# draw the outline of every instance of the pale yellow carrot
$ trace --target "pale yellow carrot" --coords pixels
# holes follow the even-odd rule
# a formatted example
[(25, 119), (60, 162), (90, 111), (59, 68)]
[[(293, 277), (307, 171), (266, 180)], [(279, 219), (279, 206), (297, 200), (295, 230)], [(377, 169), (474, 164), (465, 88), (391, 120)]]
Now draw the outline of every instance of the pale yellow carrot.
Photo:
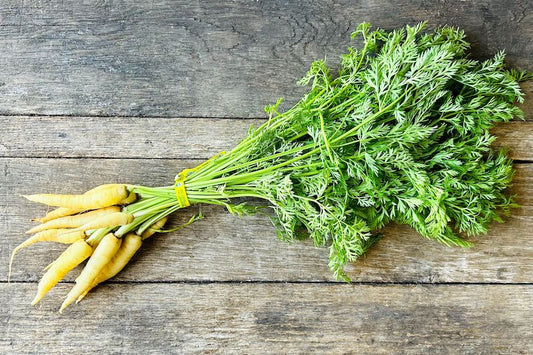
[(120, 212), (120, 207), (116, 206), (111, 206), (72, 216), (67, 216), (51, 220), (43, 224), (36, 226), (32, 228), (25, 233), (31, 234), (45, 230), (49, 229), (70, 228), (76, 228), (88, 223), (100, 217), (114, 213)]
[[(122, 184), (104, 184), (85, 192), (85, 195), (101, 191), (103, 189), (110, 189), (114, 187), (126, 186)], [(124, 199), (117, 203), (121, 205), (129, 204), (136, 201), (137, 197), (136, 193), (132, 191), (124, 198)]]
[(105, 281), (117, 275), (127, 264), (142, 245), (142, 237), (132, 233), (128, 233), (124, 238), (120, 247), (116, 253), (100, 272), (94, 280), (89, 288), (86, 289), (77, 299), (76, 303), (80, 302), (90, 290), (100, 283)]
[[(57, 218), (73, 215), (77, 213), (88, 211), (88, 209), (82, 208), (73, 208), (59, 207), (47, 213), (44, 217), (38, 218), (33, 219), (33, 221), (44, 223)], [(127, 197), (123, 200), (117, 203), (121, 205), (126, 205), (135, 202), (138, 196), (132, 190)], [(111, 186), (118, 186), (118, 184), (105, 184), (92, 189), (83, 194), (86, 195), (96, 192), (104, 188), (108, 188)]]
[(59, 207), (47, 213), (44, 217), (32, 219), (35, 221), (42, 223), (45, 223), (51, 220), (58, 218), (72, 215), (84, 211), (82, 210), (75, 209), (63, 207)]
[(118, 204), (123, 205), (127, 205), (132, 203), (136, 201), (137, 200), (137, 196), (135, 192), (131, 191), (127, 197)]
[(89, 222), (72, 230), (75, 231), (85, 231), (89, 230), (94, 229), (106, 228), (119, 226), (131, 223), (134, 219), (133, 215), (125, 213), (119, 212), (113, 212), (96, 218)]
[(101, 208), (111, 206), (116, 204), (128, 197), (129, 192), (125, 185), (117, 184), (112, 184), (98, 189), (98, 190), (88, 194), (76, 195), (44, 194), (22, 195), (30, 201), (41, 203), (52, 206), (63, 207), (75, 209), (85, 209), (87, 210)]
[(93, 250), (92, 247), (83, 240), (78, 240), (69, 246), (58, 258), (51, 266), (39, 282), (37, 294), (32, 302), (32, 305), (37, 304), (48, 291), (53, 287), (70, 271), (90, 256)]
[(60, 309), (60, 313), (80, 296), (86, 289), (90, 287), (92, 283), (101, 271), (117, 252), (121, 244), (121, 239), (117, 238), (114, 234), (110, 233), (105, 236), (94, 250), (93, 254), (76, 280), (76, 283), (67, 296)]
[(117, 253), (110, 262), (97, 277), (91, 286), (82, 294), (77, 299), (76, 303), (80, 302), (85, 297), (88, 292), (98, 284), (114, 276), (123, 269), (136, 252), (142, 245), (142, 241), (148, 238), (154, 234), (164, 226), (168, 218), (165, 216), (152, 225), (139, 236), (131, 233), (125, 236), (121, 247)]
[(154, 234), (164, 226), (168, 218), (169, 217), (163, 217), (152, 225), (146, 230), (142, 233), (142, 240), (144, 240), (148, 238)]
[(51, 229), (49, 230), (42, 231), (34, 235), (27, 239), (16, 247), (12, 252), (9, 265), (8, 278), (9, 282), (12, 269), (12, 265), (16, 254), (22, 249), (39, 242), (56, 242), (66, 244), (71, 244), (80, 239), (84, 239), (85, 235), (84, 231), (72, 232), (68, 229)]
[[(43, 217), (39, 218), (36, 218), (33, 220), (42, 223), (61, 217), (68, 216), (78, 213), (87, 211), (87, 209), (59, 207), (49, 212)], [(125, 199), (119, 202), (120, 205), (126, 205), (136, 201), (137, 197), (133, 190)], [(86, 195), (97, 192), (105, 188), (109, 188), (111, 186), (118, 186), (118, 184), (105, 184), (89, 190), (83, 194)]]

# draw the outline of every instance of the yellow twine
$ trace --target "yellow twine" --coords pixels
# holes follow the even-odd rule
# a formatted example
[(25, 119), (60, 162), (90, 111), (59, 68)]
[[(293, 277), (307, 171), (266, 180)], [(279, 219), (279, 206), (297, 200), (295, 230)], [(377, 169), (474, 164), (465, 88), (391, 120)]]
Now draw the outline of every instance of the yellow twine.
[(185, 186), (185, 180), (189, 174), (198, 170), (213, 160), (217, 158), (226, 154), (226, 152), (222, 151), (201, 164), (193, 168), (189, 169), (185, 169), (177, 175), (176, 174), (174, 187), (178, 204), (182, 208), (186, 207), (190, 205)]

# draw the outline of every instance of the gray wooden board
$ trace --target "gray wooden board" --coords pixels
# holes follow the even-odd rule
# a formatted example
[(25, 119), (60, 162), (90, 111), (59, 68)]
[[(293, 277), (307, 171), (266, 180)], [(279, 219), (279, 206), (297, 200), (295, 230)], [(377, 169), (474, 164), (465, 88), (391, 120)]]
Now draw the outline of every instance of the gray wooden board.
[(62, 284), (36, 308), (28, 306), (36, 285), (23, 283), (10, 285), (0, 284), (1, 320), (6, 326), (0, 337), (0, 350), (13, 352), (50, 353), (201, 353), (338, 354), (444, 353), (463, 354), (530, 354), (533, 350), (533, 307), (533, 288), (529, 286), (487, 285), (413, 285), (275, 284), (136, 284), (104, 285), (78, 305), (71, 306), (63, 315), (58, 314), (59, 294), (65, 294), (72, 285)]
[[(238, 141), (245, 137), (250, 127), (260, 125), (264, 120), (256, 119), (167, 118), (69, 117), (12, 117), (0, 116), (0, 157), (55, 157), (74, 158), (81, 157), (104, 158), (167, 158), (206, 159), (224, 150), (229, 150), (235, 146)], [(509, 148), (509, 154), (514, 159), (533, 162), (533, 122), (514, 121), (497, 125), (491, 132), (498, 137), (493, 146)]]
[(48, 114), (52, 115), (254, 117), (262, 115), (262, 107), (283, 95), (289, 104), (295, 102), (305, 89), (294, 86), (312, 61), (326, 57), (335, 67), (339, 56), (351, 44), (349, 36), (359, 22), (366, 21), (388, 29), (427, 20), (430, 27), (446, 24), (461, 26), (472, 43), (474, 56), (482, 59), (505, 48), (508, 64), (533, 70), (533, 18), (530, 1), (495, 1), (477, 0), (456, 2), (400, 1), (242, 1), (221, 2), (212, 0), (200, 2), (159, 0), (155, 1), (34, 1), (4, 0), (0, 9), (0, 69), (0, 114)]
[[(222, 208), (206, 208), (202, 209), (207, 218), (180, 231), (167, 235), (160, 235), (148, 241), (137, 257), (117, 279), (135, 281), (226, 280), (301, 281), (333, 281), (327, 265), (328, 249), (313, 247), (309, 241), (287, 244), (277, 240), (270, 221), (262, 216), (240, 218), (232, 216)], [(476, 246), (470, 249), (449, 248), (422, 238), (408, 228), (390, 226), (386, 231), (387, 236), (365, 257), (348, 267), (348, 271), (355, 281), (379, 282), (466, 282), (531, 283), (533, 271), (533, 245), (531, 241), (533, 226), (533, 164), (519, 164), (512, 193), (517, 194), (522, 207), (513, 211), (513, 216), (503, 224), (495, 224), (488, 235), (476, 238)], [(26, 237), (23, 233), (32, 225), (30, 219), (45, 214), (46, 207), (25, 201), (19, 194), (41, 192), (81, 192), (105, 182), (126, 182), (135, 184), (168, 185), (170, 177), (183, 168), (195, 165), (197, 161), (158, 159), (52, 159), (0, 158), (0, 236), (0, 280), (6, 280), (9, 252)], [(15, 263), (13, 279), (21, 281), (36, 281), (42, 274), (42, 268), (54, 259), (65, 247), (61, 245), (44, 243), (21, 252)], [(195, 206), (175, 215), (174, 223), (184, 222), (197, 210)]]
[(253, 119), (168, 118), (104, 117), (16, 117), (0, 116), (0, 127), (4, 130), (0, 134), (0, 156), (9, 157), (46, 157), (145, 158), (172, 158), (205, 159), (224, 150), (230, 150), (246, 135), (250, 127), (259, 125), (265, 120)]

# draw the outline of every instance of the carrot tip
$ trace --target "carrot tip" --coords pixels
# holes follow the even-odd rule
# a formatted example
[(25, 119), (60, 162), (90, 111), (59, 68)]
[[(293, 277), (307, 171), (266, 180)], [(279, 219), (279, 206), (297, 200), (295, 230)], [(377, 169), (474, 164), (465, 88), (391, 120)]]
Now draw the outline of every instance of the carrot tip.
[(90, 289), (89, 289), (86, 291), (77, 298), (76, 303), (77, 304), (83, 300), (88, 293)]
[(33, 300), (32, 299), (31, 305), (35, 305), (34, 306), (42, 299), (43, 295), (41, 295), (38, 293)]
[(39, 202), (35, 200), (35, 195), (19, 195), (22, 197), (32, 202)]
[(62, 304), (60, 308), (59, 313), (61, 313), (62, 314), (64, 309), (66, 309), (75, 299), (71, 297), (68, 297)]

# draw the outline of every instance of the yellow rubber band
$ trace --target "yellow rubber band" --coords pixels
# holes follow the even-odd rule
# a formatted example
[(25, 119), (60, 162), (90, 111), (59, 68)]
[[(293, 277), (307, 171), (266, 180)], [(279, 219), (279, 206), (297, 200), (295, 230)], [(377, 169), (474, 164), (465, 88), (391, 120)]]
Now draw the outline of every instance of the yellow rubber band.
[(188, 169), (184, 169), (183, 171), (176, 175), (175, 180), (174, 189), (175, 187), (176, 199), (181, 209), (190, 205), (185, 186), (185, 180), (188, 176), (191, 173), (198, 170), (213, 160), (217, 158), (226, 154), (226, 152), (222, 151), (201, 164), (194, 168)]
[(185, 187), (185, 184), (182, 177), (178, 178), (180, 179), (177, 179), (174, 186), (176, 195), (177, 201), (180, 207), (181, 209), (190, 205), (190, 203), (188, 199)]

